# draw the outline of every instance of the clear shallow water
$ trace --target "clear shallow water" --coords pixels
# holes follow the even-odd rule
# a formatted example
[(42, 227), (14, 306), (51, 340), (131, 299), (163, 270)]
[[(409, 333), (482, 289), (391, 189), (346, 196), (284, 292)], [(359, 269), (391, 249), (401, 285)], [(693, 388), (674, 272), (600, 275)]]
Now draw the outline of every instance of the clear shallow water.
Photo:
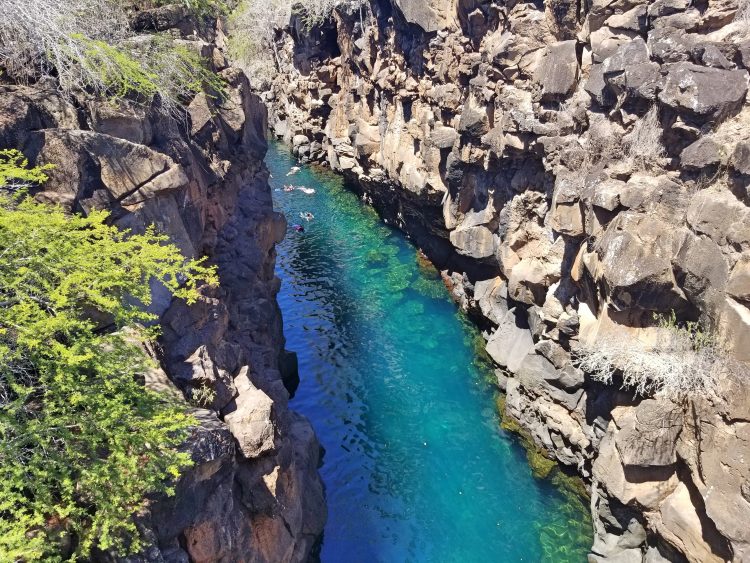
[[(291, 177), (285, 175), (296, 162), (283, 146), (271, 145), (267, 158), (273, 189), (289, 182), (317, 189), (317, 194), (274, 192), (276, 207), (287, 215), (291, 227), (286, 239), (278, 248), (277, 273), (283, 281), (279, 301), (284, 317), (287, 348), (299, 354), (301, 385), (291, 405), (311, 420), (326, 451), (322, 471), (330, 511), (320, 555), (323, 562), (391, 562), (414, 561), (447, 562), (583, 562), (590, 542), (590, 526), (582, 502), (533, 477), (521, 446), (500, 428), (488, 372), (474, 351), (479, 335), (457, 311), (436, 273), (419, 265), (415, 248), (398, 232), (388, 227), (332, 174), (308, 168)], [(308, 223), (298, 216), (309, 210), (316, 218)], [(307, 232), (297, 234), (291, 226), (303, 223)]]

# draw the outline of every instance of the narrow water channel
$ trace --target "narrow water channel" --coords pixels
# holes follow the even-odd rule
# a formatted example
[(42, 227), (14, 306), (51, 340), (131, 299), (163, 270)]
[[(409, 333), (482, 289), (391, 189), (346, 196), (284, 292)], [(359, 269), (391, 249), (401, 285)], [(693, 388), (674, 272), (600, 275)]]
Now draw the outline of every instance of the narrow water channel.
[[(572, 495), (565, 495), (548, 482), (535, 479), (515, 438), (500, 429), (488, 368), (477, 359), (475, 348), (479, 335), (457, 311), (436, 273), (420, 265), (415, 248), (397, 231), (387, 226), (331, 173), (305, 168), (293, 176), (285, 176), (296, 161), (282, 145), (271, 145), (267, 159), (277, 209), (285, 213), (291, 225), (286, 239), (278, 248), (277, 272), (283, 283), (279, 299), (284, 318), (287, 347), (299, 353), (301, 384), (292, 406), (311, 419), (325, 451), (322, 472), (330, 511), (320, 555), (323, 562), (567, 562), (584, 562), (591, 534), (583, 503)], [(314, 195), (280, 190), (288, 182), (317, 190)], [(301, 212), (311, 212), (315, 218), (310, 223), (300, 218)], [(303, 224), (305, 233), (295, 232), (293, 224)]]

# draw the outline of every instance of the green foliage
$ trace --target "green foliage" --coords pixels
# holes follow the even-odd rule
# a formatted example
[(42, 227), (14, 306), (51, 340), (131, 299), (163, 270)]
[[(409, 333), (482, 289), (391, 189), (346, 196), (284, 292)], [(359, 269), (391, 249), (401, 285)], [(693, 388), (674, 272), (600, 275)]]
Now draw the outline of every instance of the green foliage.
[(184, 102), (197, 93), (205, 92), (210, 96), (221, 101), (226, 100), (226, 85), (223, 79), (207, 66), (204, 58), (194, 51), (183, 45), (176, 44), (164, 36), (155, 36), (154, 45), (147, 58), (151, 63), (152, 72), (158, 77), (157, 88), (170, 91), (176, 100)]
[(134, 95), (141, 95), (149, 99), (158, 92), (158, 75), (146, 68), (126, 50), (110, 45), (103, 41), (90, 39), (80, 34), (73, 34), (72, 39), (79, 41), (83, 46), (82, 54), (77, 58), (80, 66), (93, 75), (97, 81), (104, 85), (106, 90), (115, 98), (123, 98)]
[(192, 389), (190, 396), (191, 403), (197, 406), (207, 408), (213, 403), (216, 398), (216, 391), (207, 385), (203, 385)]
[(147, 69), (126, 50), (84, 36), (80, 34), (76, 34), (71, 37), (83, 44), (83, 52), (78, 58), (78, 64), (95, 77), (97, 81), (102, 83), (113, 97), (122, 98), (136, 94), (142, 95), (150, 99), (158, 90), (157, 82), (158, 76)]
[(43, 205), (21, 196), (0, 195), (0, 422), (0, 561), (47, 559), (60, 556), (67, 535), (76, 537), (75, 548), (61, 556), (85, 557), (94, 546), (123, 553), (141, 548), (132, 515), (142, 507), (146, 493), (172, 491), (169, 485), (189, 463), (189, 455), (177, 451), (193, 421), (183, 408), (144, 388), (141, 376), (151, 365), (141, 343), (155, 333), (137, 325), (155, 320), (144, 308), (151, 302), (150, 280), (159, 280), (175, 295), (190, 301), (196, 300), (198, 279), (215, 284), (215, 272), (196, 261), (185, 261), (176, 248), (151, 228), (141, 235), (122, 232), (107, 224), (106, 212), (92, 212), (89, 217), (67, 216), (59, 209)]
[[(227, 14), (229, 11), (229, 7), (224, 0), (178, 0), (183, 6), (191, 12), (200, 16), (217, 16)], [(174, 3), (174, 0), (159, 0), (155, 3), (158, 5), (164, 5)]]
[(199, 54), (176, 42), (166, 35), (154, 35), (136, 47), (126, 43), (123, 47), (115, 47), (103, 41), (89, 39), (79, 34), (72, 37), (84, 47), (77, 54), (77, 64), (85, 70), (87, 75), (93, 76), (92, 84), (99, 84), (104, 93), (114, 99), (144, 99), (149, 101), (158, 93), (168, 110), (176, 110), (180, 104), (187, 101), (196, 94), (205, 90), (210, 96), (225, 99), (225, 82), (206, 65), (204, 60)]
[[(133, 5), (125, 0), (36, 0), (32, 4), (26, 0), (4, 0), (3, 16), (0, 20), (0, 65), (12, 81), (33, 82), (44, 76), (54, 76), (63, 92), (70, 94), (84, 91), (95, 96), (133, 100), (148, 104), (157, 93), (165, 109), (172, 114), (182, 112), (181, 105), (205, 88), (210, 95), (223, 96), (223, 81), (211, 69), (199, 53), (191, 51), (167, 34), (144, 35), (135, 36), (134, 30), (129, 27), (128, 7)], [(226, 10), (223, 0), (183, 0), (189, 8), (214, 14)]]
[(0, 187), (9, 190), (15, 190), (35, 184), (39, 184), (45, 182), (48, 178), (45, 173), (46, 170), (50, 170), (54, 166), (49, 164), (39, 167), (29, 168), (28, 161), (20, 151), (13, 149), (0, 150)]
[(654, 319), (660, 328), (670, 330), (676, 337), (688, 342), (693, 351), (699, 351), (705, 348), (717, 346), (715, 339), (711, 334), (703, 330), (701, 323), (697, 321), (689, 321), (678, 323), (676, 313), (673, 309), (669, 314), (665, 315), (653, 314)]

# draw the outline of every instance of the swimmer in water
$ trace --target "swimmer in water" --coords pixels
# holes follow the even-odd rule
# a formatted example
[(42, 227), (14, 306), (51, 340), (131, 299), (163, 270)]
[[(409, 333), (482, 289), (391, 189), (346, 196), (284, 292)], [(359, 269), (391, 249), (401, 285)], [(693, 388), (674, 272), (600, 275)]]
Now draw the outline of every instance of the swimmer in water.
[(301, 212), (300, 215), (301, 218), (309, 222), (310, 221), (314, 219), (314, 215), (310, 212)]
[(297, 232), (302, 233), (306, 232), (303, 226), (298, 224), (296, 224), (291, 227)]

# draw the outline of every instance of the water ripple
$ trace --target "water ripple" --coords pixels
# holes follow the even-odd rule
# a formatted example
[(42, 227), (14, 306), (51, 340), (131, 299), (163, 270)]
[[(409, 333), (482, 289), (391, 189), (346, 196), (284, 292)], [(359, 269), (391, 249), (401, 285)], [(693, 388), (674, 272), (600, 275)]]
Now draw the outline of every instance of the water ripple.
[[(284, 282), (278, 299), (284, 316), (287, 347), (298, 352), (302, 382), (292, 406), (310, 418), (326, 451), (322, 472), (328, 498), (329, 518), (320, 555), (324, 562), (417, 561), (462, 562), (517, 561), (584, 562), (590, 535), (585, 506), (577, 500), (565, 497), (548, 483), (534, 480), (518, 443), (500, 430), (494, 406), (494, 392), (472, 351), (476, 334), (457, 313), (438, 277), (418, 268), (415, 251), (401, 235), (380, 223), (374, 213), (343, 187), (338, 177), (303, 169), (292, 181), (317, 189), (315, 195), (275, 192), (276, 206), (294, 223), (301, 210), (313, 212), (315, 220), (305, 225), (305, 233), (290, 232), (278, 249), (277, 274)], [(285, 175), (294, 162), (281, 147), (272, 147), (267, 160), (277, 187), (288, 180)]]

